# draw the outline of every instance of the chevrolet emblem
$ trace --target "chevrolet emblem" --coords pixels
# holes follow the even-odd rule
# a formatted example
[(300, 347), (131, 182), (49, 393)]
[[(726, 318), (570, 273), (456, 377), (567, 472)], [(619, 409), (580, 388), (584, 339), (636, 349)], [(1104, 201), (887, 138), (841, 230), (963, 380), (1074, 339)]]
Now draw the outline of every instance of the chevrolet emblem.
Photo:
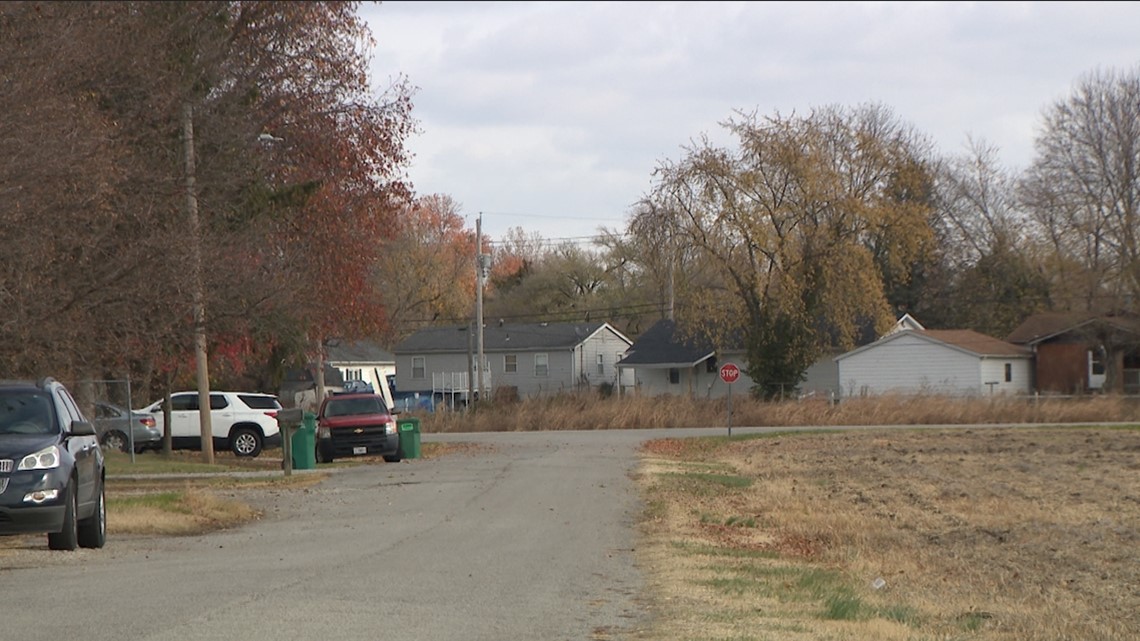
[(364, 431), (364, 429), (362, 428), (356, 428), (354, 431), (355, 434), (362, 434)]

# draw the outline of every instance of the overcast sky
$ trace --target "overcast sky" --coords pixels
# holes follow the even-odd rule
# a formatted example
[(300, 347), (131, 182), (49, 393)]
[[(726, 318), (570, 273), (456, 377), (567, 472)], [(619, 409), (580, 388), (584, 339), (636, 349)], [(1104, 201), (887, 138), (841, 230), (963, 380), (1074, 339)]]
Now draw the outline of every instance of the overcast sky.
[(459, 203), (471, 229), (482, 212), (484, 233), (497, 240), (513, 226), (549, 239), (592, 237), (602, 227), (621, 231), (633, 204), (652, 188), (652, 173), (661, 161), (681, 159), (684, 146), (703, 135), (731, 145), (719, 124), (739, 111), (787, 115), (829, 105), (851, 107), (878, 102), (932, 141), (943, 155), (963, 153), (968, 135), (998, 146), (1003, 164), (1016, 171), (1029, 163), (1042, 109), (1067, 97), (1079, 78), (1095, 70), (1131, 71), (1140, 67), (1140, 3), (1052, 2), (409, 2), (393, 1), (361, 8), (378, 44), (373, 53), (373, 80), (381, 89), (401, 75), (415, 87), (413, 115), (420, 130), (407, 144), (413, 156), (408, 172), (417, 194), (447, 194)]

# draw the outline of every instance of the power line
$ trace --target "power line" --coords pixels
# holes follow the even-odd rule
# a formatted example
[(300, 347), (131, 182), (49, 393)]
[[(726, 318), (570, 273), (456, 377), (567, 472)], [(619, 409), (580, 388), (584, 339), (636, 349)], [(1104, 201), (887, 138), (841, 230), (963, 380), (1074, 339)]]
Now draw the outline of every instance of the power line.
[[(592, 315), (596, 313), (617, 317), (632, 316), (657, 311), (664, 311), (666, 304), (662, 302), (654, 302), (623, 306), (615, 308), (608, 306), (604, 307), (499, 315), (495, 315), (496, 320), (546, 320), (557, 317), (582, 317), (587, 314)], [(434, 318), (408, 319), (401, 322), (410, 323), (441, 324), (466, 324), (473, 320), (468, 316), (448, 318)], [(600, 315), (598, 321), (609, 320)]]
[[(624, 238), (631, 235), (627, 233), (620, 233), (618, 234), (600, 234), (588, 236), (574, 236), (568, 237), (546, 238), (526, 239), (526, 243), (544, 246), (556, 246), (566, 244), (600, 244), (601, 241), (616, 238)], [(513, 244), (512, 240), (494, 240), (490, 241), (484, 241), (493, 246), (503, 246)]]

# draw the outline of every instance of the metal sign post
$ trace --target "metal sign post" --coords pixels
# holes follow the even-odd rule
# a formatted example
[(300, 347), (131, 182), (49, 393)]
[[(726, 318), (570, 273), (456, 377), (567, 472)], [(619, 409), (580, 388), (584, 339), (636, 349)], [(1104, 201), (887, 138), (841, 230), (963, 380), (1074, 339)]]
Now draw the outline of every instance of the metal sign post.
[(732, 433), (732, 384), (738, 380), (740, 375), (740, 371), (739, 367), (732, 363), (726, 363), (720, 368), (719, 373), (721, 379), (728, 385), (727, 404), (727, 428), (728, 436), (731, 437)]

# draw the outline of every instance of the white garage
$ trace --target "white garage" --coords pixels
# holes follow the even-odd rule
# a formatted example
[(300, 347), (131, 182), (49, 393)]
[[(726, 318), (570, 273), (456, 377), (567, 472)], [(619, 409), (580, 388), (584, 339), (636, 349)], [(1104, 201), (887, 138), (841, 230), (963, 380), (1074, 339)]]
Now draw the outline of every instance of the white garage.
[(1031, 393), (1032, 387), (1032, 352), (1028, 349), (970, 330), (936, 330), (905, 329), (887, 335), (874, 342), (836, 357), (841, 395), (850, 397), (892, 393), (971, 396)]

